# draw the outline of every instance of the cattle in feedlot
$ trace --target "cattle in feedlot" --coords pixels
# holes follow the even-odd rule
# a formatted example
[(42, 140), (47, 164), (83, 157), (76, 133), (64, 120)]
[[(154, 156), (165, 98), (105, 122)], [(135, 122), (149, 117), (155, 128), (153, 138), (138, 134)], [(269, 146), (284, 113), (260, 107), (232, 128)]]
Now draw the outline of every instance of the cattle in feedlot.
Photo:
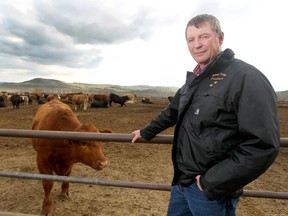
[[(136, 189), (123, 186), (118, 187), (95, 184), (70, 183), (70, 198), (66, 198), (61, 195), (61, 182), (55, 181), (52, 191), (53, 201), (53, 211), (55, 216), (127, 216), (152, 215), (159, 216), (166, 215), (170, 196), (170, 191)], [(110, 164), (100, 172), (81, 163), (74, 164), (70, 176), (82, 179), (109, 180), (150, 183), (170, 186), (173, 174), (173, 165), (171, 159), (172, 144), (153, 144), (110, 141), (103, 141), (103, 151)], [(91, 122), (99, 129), (110, 129), (115, 133), (132, 135), (131, 131), (142, 128), (169, 104), (167, 97), (173, 94), (167, 94), (157, 97), (139, 92), (136, 104), (126, 104), (128, 107), (120, 108), (118, 103), (108, 108), (89, 108), (85, 111), (74, 112), (81, 124)], [(279, 155), (275, 162), (262, 177), (246, 186), (246, 191), (259, 191), (261, 195), (266, 191), (275, 198), (266, 198), (243, 196), (238, 204), (237, 216), (286, 216), (288, 211), (288, 200), (283, 198), (283, 194), (279, 194), (282, 198), (276, 199), (274, 193), (287, 193), (288, 171), (288, 147), (281, 147)], [(0, 214), (17, 216), (40, 215), (44, 193), (42, 186), (42, 180), (27, 179), (17, 175), (17, 178), (0, 177)], [(0, 155), (1, 159), (0, 170), (6, 172), (22, 172), (32, 175), (39, 173), (36, 163), (36, 153), (31, 143), (31, 138), (3, 137), (0, 140)], [(29, 106), (20, 106), (20, 109), (12, 109), (12, 105), (7, 96), (7, 107), (0, 108), (1, 119), (0, 124), (1, 129), (18, 129), (31, 130), (33, 119), (38, 108), (42, 106), (37, 101)], [(278, 107), (281, 138), (288, 138), (288, 107)], [(175, 126), (162, 131), (162, 135), (174, 135)], [(142, 97), (149, 97), (154, 104), (145, 104), (141, 102)], [(68, 105), (73, 109), (71, 101)]]
[(87, 110), (87, 109), (89, 102), (89, 96), (86, 94), (76, 94), (72, 96), (72, 105), (74, 106), (74, 110), (76, 111), (80, 109)]
[[(41, 174), (46, 174), (53, 175), (53, 173), (62, 176), (69, 176), (72, 170), (73, 164), (77, 163), (81, 163), (97, 170), (101, 170), (107, 167), (108, 163), (102, 149), (102, 142), (98, 141), (82, 140), (54, 139), (32, 138), (32, 144), (36, 152), (36, 158), (38, 169)], [(40, 106), (39, 106), (33, 119), (33, 123), (32, 130), (66, 131), (81, 132), (91, 132), (98, 133), (103, 131), (99, 130), (92, 124), (81, 124), (72, 110), (67, 104), (63, 103), (57, 99), (54, 99)], [(43, 180), (43, 186), (45, 195), (42, 208), (42, 214), (49, 215), (52, 211), (52, 196), (51, 192), (54, 183), (53, 181)], [(63, 182), (61, 187), (63, 195), (69, 197), (69, 182)], [(110, 130), (105, 129), (103, 132), (111, 134)]]
[(123, 105), (126, 106), (126, 104), (125, 104), (129, 99), (130, 98), (126, 95), (124, 96), (120, 96), (113, 93), (110, 93), (109, 98), (109, 105), (112, 106), (112, 102), (120, 104), (120, 107), (123, 107)]

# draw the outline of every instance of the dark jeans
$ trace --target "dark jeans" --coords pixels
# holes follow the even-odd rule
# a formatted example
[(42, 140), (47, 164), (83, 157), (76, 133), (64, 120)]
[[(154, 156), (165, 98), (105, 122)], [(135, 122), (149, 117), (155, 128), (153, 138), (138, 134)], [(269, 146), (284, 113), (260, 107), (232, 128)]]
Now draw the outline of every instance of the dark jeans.
[(239, 197), (234, 199), (228, 199), (230, 200), (224, 199), (210, 201), (198, 187), (196, 183), (191, 184), (193, 185), (183, 187), (185, 186), (178, 185), (172, 186), (171, 191), (171, 195), (168, 210), (167, 216), (236, 216), (236, 208), (239, 201)]

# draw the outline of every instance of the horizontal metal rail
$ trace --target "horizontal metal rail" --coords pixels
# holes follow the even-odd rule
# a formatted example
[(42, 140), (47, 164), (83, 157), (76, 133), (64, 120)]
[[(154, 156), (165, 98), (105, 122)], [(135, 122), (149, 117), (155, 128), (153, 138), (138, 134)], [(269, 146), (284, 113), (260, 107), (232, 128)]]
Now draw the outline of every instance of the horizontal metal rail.
[(134, 182), (115, 180), (100, 179), (90, 178), (84, 178), (76, 177), (68, 176), (70, 177), (64, 176), (53, 175), (39, 174), (28, 173), (18, 172), (10, 172), (0, 171), (0, 176), (3, 177), (19, 178), (24, 179), (45, 180), (64, 182), (79, 183), (86, 184), (90, 184), (104, 186), (115, 186), (119, 187), (136, 188), (142, 189), (159, 190), (169, 191), (171, 186), (167, 185), (158, 184), (152, 183), (148, 183)]
[[(158, 184), (152, 183), (134, 182), (115, 180), (100, 179), (88, 178), (72, 177), (52, 175), (36, 174), (31, 173), (15, 172), (10, 172), (0, 171), (0, 176), (3, 177), (18, 178), (25, 179), (42, 180), (46, 180), (64, 182), (79, 183), (84, 184), (88, 184), (104, 186), (108, 186), (121, 187), (141, 189), (157, 190), (166, 191), (171, 191), (171, 185)], [(243, 195), (241, 196), (252, 197), (264, 198), (281, 199), (288, 199), (288, 192), (280, 192), (260, 191), (248, 190), (244, 190)]]
[[(104, 133), (82, 132), (55, 131), (33, 130), (5, 129), (0, 129), (0, 136), (11, 137), (39, 138), (56, 139), (63, 139), (86, 140), (94, 140), (110, 142), (131, 142), (134, 134), (110, 133)], [(40, 180), (65, 181), (74, 183), (93, 184), (107, 186), (123, 187), (144, 189), (157, 190), (170, 191), (171, 186), (167, 185), (147, 183), (113, 180), (95, 179), (83, 178), (60, 176), (50, 175), (34, 174), (30, 173), (8, 172), (0, 171), (0, 177), (7, 177)], [(252, 197), (267, 198), (284, 199), (288, 199), (288, 192), (276, 192), (262, 191), (262, 192), (250, 190), (244, 190), (243, 196)], [(172, 144), (173, 140), (173, 135), (158, 135), (149, 141), (142, 138), (136, 141), (139, 143), (153, 143), (168, 144)], [(281, 147), (288, 147), (288, 138), (281, 138)]]
[[(10, 129), (0, 129), (0, 136), (10, 137), (14, 137), (37, 138), (60, 139), (88, 140), (94, 140), (110, 142), (131, 142), (134, 135), (133, 134), (113, 133), (104, 133), (82, 132), (59, 131), (34, 130), (30, 130)], [(173, 135), (158, 135), (149, 141), (144, 140), (146, 139), (140, 138), (136, 143), (152, 143), (169, 144), (173, 144)], [(281, 147), (288, 147), (288, 138), (281, 138), (280, 143)]]
[[(131, 142), (132, 139), (134, 135), (131, 133), (132, 134), (112, 133), (105, 133), (83, 132), (60, 131), (33, 130), (29, 130), (9, 129), (0, 129), (0, 136), (11, 137), (16, 137), (37, 138), (60, 139), (86, 140), (93, 140), (111, 142)], [(171, 144), (173, 141), (173, 136), (171, 135), (159, 135), (149, 141), (144, 140), (146, 139), (141, 138), (136, 142), (151, 143)]]

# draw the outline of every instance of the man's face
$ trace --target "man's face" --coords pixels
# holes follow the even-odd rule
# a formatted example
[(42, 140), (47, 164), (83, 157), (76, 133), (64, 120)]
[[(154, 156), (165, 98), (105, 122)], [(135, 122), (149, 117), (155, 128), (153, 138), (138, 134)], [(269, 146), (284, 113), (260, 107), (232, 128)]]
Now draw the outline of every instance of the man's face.
[(197, 28), (194, 26), (189, 26), (187, 29), (186, 35), (188, 48), (192, 56), (196, 62), (200, 65), (201, 69), (203, 69), (210, 61), (214, 59), (221, 50), (221, 46), (223, 42), (224, 37), (223, 33), (222, 33), (218, 35), (214, 32), (213, 31), (208, 23), (203, 23)]

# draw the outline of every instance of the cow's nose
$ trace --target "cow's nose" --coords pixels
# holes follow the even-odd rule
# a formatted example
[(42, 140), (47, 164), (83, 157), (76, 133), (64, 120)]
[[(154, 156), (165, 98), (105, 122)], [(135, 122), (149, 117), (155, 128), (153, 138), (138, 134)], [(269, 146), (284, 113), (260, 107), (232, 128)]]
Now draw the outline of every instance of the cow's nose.
[(107, 161), (102, 162), (104, 161), (99, 161), (98, 165), (100, 169), (101, 168), (102, 169), (108, 166), (108, 161), (106, 160)]

